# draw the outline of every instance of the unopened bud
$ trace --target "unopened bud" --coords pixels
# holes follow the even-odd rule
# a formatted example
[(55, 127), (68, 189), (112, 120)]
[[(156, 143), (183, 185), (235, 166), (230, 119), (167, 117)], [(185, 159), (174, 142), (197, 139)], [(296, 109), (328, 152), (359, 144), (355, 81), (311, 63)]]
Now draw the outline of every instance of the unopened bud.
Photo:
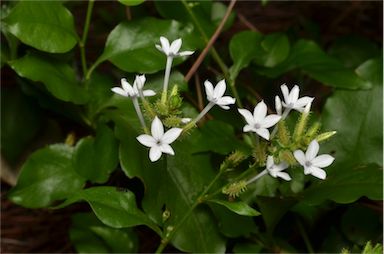
[(235, 198), (239, 196), (240, 194), (246, 190), (247, 186), (246, 182), (242, 180), (243, 181), (236, 182), (224, 187), (222, 190), (222, 193), (225, 194), (229, 195), (231, 198)]
[(336, 134), (338, 132), (334, 131), (328, 131), (330, 132), (321, 133), (321, 134), (317, 136), (316, 140), (319, 142), (325, 141), (326, 140), (330, 138)]

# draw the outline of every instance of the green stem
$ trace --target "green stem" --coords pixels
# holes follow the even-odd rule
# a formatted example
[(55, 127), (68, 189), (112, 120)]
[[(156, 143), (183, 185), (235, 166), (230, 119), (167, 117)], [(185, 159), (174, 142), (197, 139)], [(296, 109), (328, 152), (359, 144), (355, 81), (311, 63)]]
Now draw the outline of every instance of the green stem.
[(166, 103), (167, 99), (167, 94), (169, 79), (172, 65), (173, 59), (173, 57), (171, 56), (167, 56), (166, 67), (164, 77), (163, 90), (161, 98), (161, 102), (164, 104)]
[(89, 29), (90, 22), (92, 14), (92, 12), (94, 4), (94, 0), (89, 0), (88, 5), (85, 22), (84, 29), (81, 41), (79, 43), (80, 52), (81, 56), (81, 61), (82, 65), (83, 75), (86, 76), (88, 71), (87, 68), (86, 56), (85, 47), (86, 42)]
[(298, 228), (303, 239), (305, 244), (308, 251), (308, 253), (315, 253), (309, 239), (307, 234), (299, 218), (296, 218), (296, 222), (298, 226)]
[(204, 198), (208, 192), (220, 177), (225, 170), (220, 170), (219, 172), (205, 189), (199, 196), (185, 214), (183, 218), (174, 226), (173, 230), (168, 233), (165, 238), (162, 239), (161, 242), (156, 251), (156, 253), (161, 253), (167, 245), (172, 239), (178, 228), (183, 224), (193, 211), (196, 207), (198, 205), (204, 201)]

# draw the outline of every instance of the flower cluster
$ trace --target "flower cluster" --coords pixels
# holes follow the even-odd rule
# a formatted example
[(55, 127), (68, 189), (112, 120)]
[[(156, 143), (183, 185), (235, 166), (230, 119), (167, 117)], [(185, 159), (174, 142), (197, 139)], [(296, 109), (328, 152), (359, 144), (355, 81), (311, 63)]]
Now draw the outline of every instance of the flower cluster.
[[(275, 178), (281, 178), (287, 181), (291, 180), (290, 174), (284, 172), (289, 166), (296, 165), (304, 166), (304, 174), (314, 176), (320, 179), (326, 179), (326, 173), (322, 168), (329, 166), (335, 159), (329, 154), (318, 155), (320, 136), (308, 135), (303, 134), (306, 125), (312, 102), (314, 98), (306, 96), (299, 99), (300, 88), (295, 85), (290, 91), (284, 83), (281, 87), (283, 101), (279, 96), (275, 97), (276, 114), (267, 114), (267, 106), (264, 101), (259, 102), (252, 111), (240, 107), (238, 111), (245, 120), (246, 124), (243, 128), (244, 133), (254, 133), (255, 137), (256, 160), (260, 166), (265, 165), (265, 170), (246, 181), (241, 181), (243, 187), (237, 188), (237, 184), (233, 184), (226, 191), (233, 194), (231, 190), (242, 190), (249, 184), (267, 174)], [(182, 44), (182, 40), (178, 39), (170, 43), (168, 39), (160, 36), (160, 45), (155, 45), (160, 52), (164, 53), (167, 58), (161, 100), (157, 101), (154, 108), (150, 107), (147, 111), (152, 111), (152, 116), (147, 118), (152, 119), (150, 131), (146, 128), (146, 123), (139, 104), (139, 97), (144, 106), (149, 105), (144, 97), (154, 96), (155, 92), (151, 90), (143, 90), (146, 79), (144, 75), (137, 75), (132, 86), (125, 78), (121, 79), (121, 87), (115, 87), (111, 90), (119, 95), (131, 98), (143, 129), (145, 133), (137, 137), (138, 142), (149, 148), (149, 159), (154, 162), (160, 159), (163, 153), (171, 155), (176, 154), (170, 145), (186, 131), (195, 126), (198, 121), (202, 119), (209, 110), (216, 105), (225, 110), (230, 109), (230, 105), (235, 104), (236, 100), (229, 96), (225, 96), (226, 88), (226, 83), (224, 79), (219, 81), (215, 86), (207, 79), (204, 83), (206, 95), (208, 103), (195, 119), (186, 118), (178, 115), (172, 115), (171, 120), (177, 118), (179, 126), (165, 123), (167, 114), (171, 111), (181, 112), (177, 108), (182, 100), (178, 97), (177, 87), (168, 96), (168, 86), (173, 58), (193, 55), (193, 51), (180, 51)], [(292, 138), (288, 134), (284, 122), (291, 110), (299, 111), (301, 115)], [(317, 125), (308, 132), (316, 134)], [(169, 101), (177, 101), (175, 105), (169, 105)], [(270, 146), (267, 150), (260, 142)], [(170, 128), (166, 132), (163, 123)], [(275, 126), (271, 133), (268, 129)], [(279, 144), (277, 149), (273, 144)], [(333, 135), (325, 133), (327, 137)], [(301, 149), (307, 147), (306, 152)]]

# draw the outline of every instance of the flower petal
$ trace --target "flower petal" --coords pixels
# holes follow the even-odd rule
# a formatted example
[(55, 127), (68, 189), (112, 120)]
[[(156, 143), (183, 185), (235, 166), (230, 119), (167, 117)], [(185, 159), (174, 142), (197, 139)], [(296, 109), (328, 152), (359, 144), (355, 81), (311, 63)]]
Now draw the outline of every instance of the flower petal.
[(170, 46), (169, 41), (168, 39), (162, 36), (160, 38), (161, 45), (163, 52), (167, 55), (169, 55), (170, 50)]
[(183, 52), (179, 52), (178, 55), (181, 56), (188, 56), (194, 54), (194, 51), (181, 51)]
[(156, 146), (156, 141), (152, 136), (145, 134), (143, 134), (137, 137), (136, 138), (139, 142), (145, 146), (150, 147)]
[(173, 155), (175, 154), (173, 149), (172, 148), (169, 144), (162, 144), (160, 147), (161, 152), (168, 154)]
[(304, 107), (308, 104), (312, 102), (315, 99), (312, 97), (304, 96), (306, 97), (303, 97), (297, 100), (294, 106), (295, 108), (299, 108)]
[(162, 123), (158, 117), (156, 116), (152, 122), (151, 127), (151, 133), (154, 139), (159, 140), (161, 140), (163, 136), (164, 132), (164, 128)]
[(218, 106), (225, 110), (229, 110), (231, 108), (229, 106), (217, 104)]
[(267, 107), (263, 100), (262, 101), (258, 103), (254, 109), (253, 115), (254, 121), (259, 123), (266, 117), (267, 111)]
[(291, 179), (291, 177), (285, 172), (276, 172), (276, 176), (281, 178), (287, 181), (290, 181)]
[(320, 179), (324, 180), (326, 177), (326, 173), (323, 169), (316, 167), (313, 166), (309, 168), (310, 174)]
[(136, 83), (137, 89), (142, 90), (143, 87), (145, 83), (146, 79), (145, 75), (136, 75), (136, 77), (134, 83), (135, 85)]
[(190, 118), (183, 118), (182, 117), (181, 122), (185, 124), (189, 123), (192, 119)]
[(298, 86), (296, 85), (295, 85), (290, 92), (289, 97), (289, 102), (292, 103), (296, 103), (298, 99), (300, 90)]
[(300, 164), (303, 166), (305, 165), (306, 159), (306, 158), (303, 151), (301, 150), (298, 150), (294, 151), (294, 156), (295, 158), (299, 163)]
[(152, 162), (156, 161), (161, 157), (162, 153), (159, 146), (156, 145), (156, 146), (151, 147), (150, 151), (149, 152), (149, 157)]
[(238, 111), (244, 118), (246, 122), (250, 125), (254, 125), (255, 123), (252, 113), (248, 110), (244, 109), (238, 109)]
[(270, 134), (268, 130), (264, 128), (259, 128), (254, 131), (260, 136), (267, 140), (269, 140), (269, 138)]
[(266, 165), (267, 169), (273, 169), (271, 168), (275, 165), (274, 164), (273, 156), (270, 156), (270, 154), (267, 158), (267, 160)]
[(130, 94), (133, 90), (133, 88), (124, 77), (123, 79), (122, 77), (121, 81), (121, 85), (124, 90), (128, 93)]
[(282, 161), (284, 162), (279, 163), (281, 164), (275, 165), (276, 170), (279, 171), (279, 172), (284, 170), (288, 168), (289, 166), (286, 162)]
[(317, 167), (321, 168), (326, 167), (332, 164), (335, 158), (330, 155), (326, 154), (324, 154), (319, 156), (318, 156), (311, 161), (314, 166)]
[(163, 49), (160, 45), (156, 44), (155, 43), (155, 47), (160, 51), (164, 53), (165, 53)]
[(161, 139), (161, 142), (167, 144), (169, 144), (175, 141), (180, 135), (182, 131), (182, 129), (180, 128), (173, 128), (164, 133), (164, 134)]
[(236, 99), (229, 96), (225, 96), (220, 98), (216, 101), (216, 104), (221, 106), (234, 104), (236, 100), (234, 100)]
[(128, 97), (128, 93), (126, 91), (119, 87), (113, 87), (111, 90), (115, 93), (123, 96)]
[(145, 97), (157, 95), (156, 94), (153, 90), (145, 90), (144, 89), (143, 94)]
[(275, 106), (276, 112), (278, 115), (282, 115), (282, 104), (281, 100), (279, 96), (275, 96)]
[(224, 79), (220, 81), (219, 81), (214, 89), (214, 98), (216, 99), (221, 98), (224, 94), (226, 90), (226, 84)]
[(208, 100), (211, 101), (213, 100), (214, 92), (213, 86), (211, 82), (207, 80), (204, 83), (205, 88), (207, 97)]
[(319, 145), (317, 141), (315, 140), (313, 140), (309, 145), (306, 152), (305, 156), (307, 161), (311, 161), (315, 158), (318, 153), (319, 149)]
[(284, 102), (287, 104), (289, 104), (289, 92), (288, 87), (284, 84), (282, 85), (281, 86), (281, 90), (284, 98)]
[(252, 132), (250, 131), (255, 132), (256, 132), (256, 130), (253, 126), (249, 125), (245, 125), (243, 128), (243, 132)]
[(269, 128), (276, 124), (281, 118), (281, 116), (273, 114), (266, 116), (265, 119), (263, 119), (260, 123), (261, 127), (264, 128)]
[(170, 53), (171, 53), (176, 55), (180, 49), (182, 44), (182, 42), (181, 38), (175, 40), (171, 43), (170, 48)]

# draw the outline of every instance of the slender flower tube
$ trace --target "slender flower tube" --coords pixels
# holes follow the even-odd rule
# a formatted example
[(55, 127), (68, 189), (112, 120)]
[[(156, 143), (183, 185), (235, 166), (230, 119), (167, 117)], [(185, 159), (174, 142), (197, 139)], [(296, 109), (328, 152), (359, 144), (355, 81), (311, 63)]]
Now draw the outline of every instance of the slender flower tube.
[(178, 39), (170, 43), (168, 39), (162, 36), (161, 35), (160, 40), (161, 45), (155, 44), (156, 48), (167, 56), (166, 67), (165, 71), (163, 87), (163, 91), (161, 99), (162, 103), (165, 103), (167, 99), (167, 93), (170, 74), (173, 60), (174, 59), (172, 58), (192, 55), (195, 51), (185, 51), (179, 52), (180, 48), (181, 48), (182, 42), (181, 38)]
[(147, 96), (152, 96), (156, 93), (152, 90), (142, 90), (145, 82), (145, 76), (143, 75), (140, 76), (138, 75), (135, 80), (133, 86), (130, 85), (125, 78), (121, 78), (121, 86), (123, 87), (113, 87), (111, 90), (115, 93), (122, 96), (131, 98), (136, 112), (137, 114), (142, 127), (145, 131), (147, 129), (145, 123), (144, 118), (139, 105), (138, 98), (140, 96), (143, 98)]

